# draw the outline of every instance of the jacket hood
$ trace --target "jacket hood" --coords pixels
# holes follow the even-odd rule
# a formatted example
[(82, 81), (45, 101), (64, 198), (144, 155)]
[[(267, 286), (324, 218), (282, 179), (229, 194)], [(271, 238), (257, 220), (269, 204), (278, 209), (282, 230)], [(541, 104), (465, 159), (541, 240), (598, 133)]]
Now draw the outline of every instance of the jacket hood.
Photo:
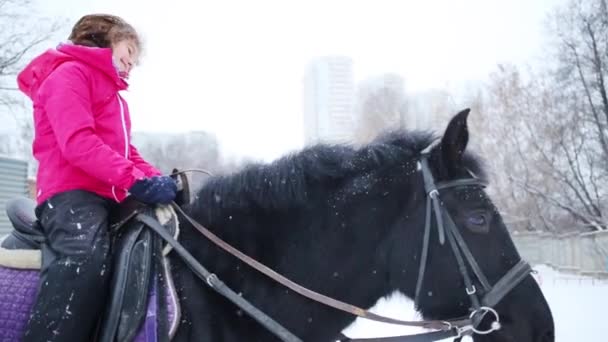
[(18, 85), (20, 90), (33, 100), (35, 97), (40, 86), (49, 75), (60, 65), (65, 62), (72, 61), (79, 61), (93, 68), (100, 70), (114, 81), (120, 90), (125, 90), (128, 86), (125, 80), (120, 77), (116, 67), (114, 65), (112, 57), (112, 50), (109, 48), (99, 48), (76, 45), (70, 43), (61, 44), (55, 49), (49, 49), (32, 60), (19, 74), (17, 78)]

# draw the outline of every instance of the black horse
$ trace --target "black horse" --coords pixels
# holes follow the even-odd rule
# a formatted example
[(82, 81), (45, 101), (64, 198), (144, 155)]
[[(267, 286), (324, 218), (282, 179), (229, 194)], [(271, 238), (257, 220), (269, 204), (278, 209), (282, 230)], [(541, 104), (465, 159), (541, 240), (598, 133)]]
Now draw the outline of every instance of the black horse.
[[(380, 298), (397, 291), (414, 300), (424, 244), (428, 196), (421, 166), (422, 153), (429, 145), (428, 166), (436, 183), (485, 177), (479, 159), (465, 151), (468, 140), (467, 119), (469, 110), (465, 110), (452, 119), (438, 144), (431, 145), (436, 138), (432, 134), (422, 132), (389, 134), (359, 149), (343, 146), (318, 145), (266, 165), (251, 165), (236, 174), (212, 178), (197, 194), (194, 201), (185, 207), (186, 213), (232, 245), (292, 280), (313, 290), (359, 307), (369, 308)], [(354, 320), (353, 316), (304, 298), (280, 285), (223, 251), (182, 220), (180, 242), (201, 263), (207, 266), (229, 286), (304, 341), (331, 341)], [(480, 186), (466, 186), (466, 182), (440, 190), (440, 207), (445, 208), (489, 283), (494, 285), (521, 260), (497, 209)], [(210, 289), (190, 271), (179, 257), (172, 254), (173, 272), (182, 305), (182, 320), (174, 341), (274, 341), (278, 339), (231, 303)], [(445, 241), (434, 219), (432, 225), (417, 307), (426, 319), (446, 319), (470, 315), (471, 298), (464, 289), (483, 288), (476, 277), (472, 284), (466, 284), (453, 249)], [(475, 335), (475, 341), (554, 342), (554, 328), (551, 312), (537, 284), (530, 275), (526, 275), (494, 307), (500, 316), (501, 329), (486, 335)]]

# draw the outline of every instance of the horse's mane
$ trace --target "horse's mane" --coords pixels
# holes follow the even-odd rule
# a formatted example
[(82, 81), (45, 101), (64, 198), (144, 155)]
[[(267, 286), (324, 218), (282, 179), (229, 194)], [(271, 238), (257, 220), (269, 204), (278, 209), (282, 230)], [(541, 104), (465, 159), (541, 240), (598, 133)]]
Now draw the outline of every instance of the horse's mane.
[[(339, 145), (319, 144), (306, 148), (299, 152), (290, 154), (269, 164), (251, 163), (236, 173), (213, 177), (198, 191), (196, 201), (201, 209), (212, 206), (218, 211), (231, 208), (254, 208), (264, 210), (273, 210), (289, 208), (304, 204), (309, 198), (313, 185), (317, 187), (336, 183), (367, 173), (402, 165), (419, 155), (421, 151), (437, 138), (430, 132), (416, 131), (412, 132), (394, 131), (380, 136), (372, 142), (359, 148), (348, 145)], [(465, 153), (465, 159), (469, 168), (477, 174), (484, 174), (476, 158)]]

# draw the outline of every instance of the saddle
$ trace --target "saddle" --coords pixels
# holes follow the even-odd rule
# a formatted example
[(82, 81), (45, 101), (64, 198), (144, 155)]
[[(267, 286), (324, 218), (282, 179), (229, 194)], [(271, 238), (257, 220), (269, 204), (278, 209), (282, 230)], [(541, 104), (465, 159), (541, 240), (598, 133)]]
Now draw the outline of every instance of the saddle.
[[(30, 198), (20, 197), (6, 202), (6, 213), (14, 229), (0, 240), (0, 261), (2, 266), (18, 269), (25, 269), (36, 270), (41, 268), (42, 259), (42, 254), (48, 253), (47, 249), (42, 246), (45, 239), (34, 213), (36, 204)], [(49, 255), (45, 260), (51, 259), (53, 255)]]
[[(97, 336), (97, 342), (134, 341), (168, 341), (176, 332), (179, 320), (179, 306), (169, 267), (168, 259), (164, 257), (169, 251), (159, 238), (141, 222), (133, 219), (136, 214), (143, 214), (155, 218), (175, 237), (179, 230), (177, 217), (170, 206), (154, 209), (134, 200), (127, 199), (111, 217), (111, 225), (113, 268), (110, 284), (108, 303), (100, 323)], [(6, 207), (8, 216), (14, 227), (10, 234), (0, 241), (0, 266), (22, 269), (40, 269), (43, 261), (53, 259), (52, 253), (44, 244), (45, 240), (42, 230), (35, 217), (35, 202), (27, 198), (18, 198), (8, 202)], [(184, 175), (178, 182), (179, 192), (175, 202), (181, 205), (189, 203), (189, 189), (187, 179)]]
[[(144, 324), (146, 330), (150, 329), (157, 334), (157, 341), (167, 341), (176, 331), (171, 331), (167, 325), (168, 318), (166, 313), (168, 291), (172, 291), (172, 283), (167, 261), (162, 258), (163, 253), (161, 241), (141, 222), (131, 219), (125, 221), (117, 221), (112, 227), (114, 239), (113, 245), (114, 269), (111, 281), (109, 301), (102, 322), (97, 342), (133, 341)], [(152, 217), (157, 217), (152, 209), (138, 204), (121, 206), (121, 213), (117, 217), (130, 216), (134, 213), (142, 213)], [(177, 234), (177, 219), (161, 223), (173, 235)], [(146, 317), (150, 313), (154, 318), (151, 322), (146, 322)]]
[(27, 198), (20, 197), (6, 203), (6, 212), (8, 217), (14, 228), (14, 229), (2, 242), (2, 247), (13, 250), (36, 250), (40, 249), (40, 245), (44, 242), (44, 237), (41, 229), (35, 216), (35, 202)]

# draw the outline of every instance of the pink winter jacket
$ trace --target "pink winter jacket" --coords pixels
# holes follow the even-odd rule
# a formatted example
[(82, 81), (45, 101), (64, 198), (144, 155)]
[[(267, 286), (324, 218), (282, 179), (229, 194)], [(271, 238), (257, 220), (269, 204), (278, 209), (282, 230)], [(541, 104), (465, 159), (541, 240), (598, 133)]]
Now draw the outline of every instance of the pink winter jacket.
[(18, 76), (19, 89), (33, 100), (35, 133), (32, 152), (39, 163), (37, 178), (37, 199), (38, 205), (55, 194), (70, 190), (87, 190), (120, 203), (127, 195), (128, 190), (136, 180), (161, 174), (158, 170), (144, 161), (130, 141), (131, 122), (126, 101), (119, 96), (119, 91), (127, 89), (128, 84), (120, 78), (112, 60), (112, 50), (108, 48), (94, 48), (68, 44), (64, 44), (45, 52), (33, 60)]

